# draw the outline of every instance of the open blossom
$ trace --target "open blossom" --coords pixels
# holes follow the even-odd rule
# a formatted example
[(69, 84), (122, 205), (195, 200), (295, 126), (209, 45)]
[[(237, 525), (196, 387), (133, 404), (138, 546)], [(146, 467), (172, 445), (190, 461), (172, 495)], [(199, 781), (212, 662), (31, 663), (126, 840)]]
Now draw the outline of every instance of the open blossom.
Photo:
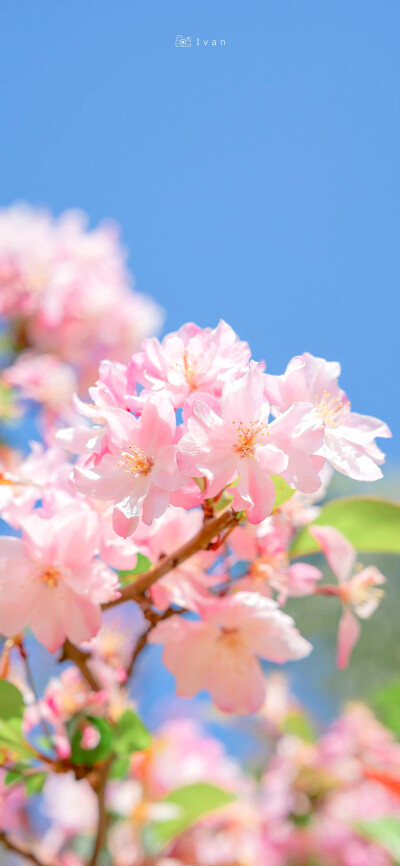
[(133, 355), (128, 370), (128, 377), (135, 382), (139, 382), (151, 391), (165, 390), (170, 396), (176, 408), (181, 407), (186, 397), (194, 391), (198, 391), (220, 396), (223, 382), (244, 370), (250, 359), (250, 350), (248, 344), (239, 340), (232, 328), (225, 321), (220, 321), (215, 329), (208, 328), (202, 329), (192, 323), (186, 324), (176, 332), (167, 335), (161, 343), (155, 338), (144, 340), (140, 351)]
[(317, 582), (321, 579), (322, 575), (321, 571), (311, 564), (303, 562), (291, 563), (288, 550), (291, 537), (287, 532), (286, 523), (279, 520), (280, 515), (273, 515), (255, 527), (249, 526), (239, 526), (235, 528), (229, 539), (230, 546), (233, 550), (234, 556), (240, 561), (247, 561), (249, 565), (247, 574), (237, 582), (237, 586), (243, 589), (260, 592), (265, 595), (271, 596), (273, 591), (277, 592), (279, 604), (283, 604), (289, 596), (302, 597), (313, 593)]
[[(156, 582), (149, 590), (152, 599), (158, 610), (165, 610), (171, 603), (184, 607), (190, 607), (191, 599), (204, 592), (212, 586), (222, 582), (225, 577), (225, 569), (221, 574), (221, 567), (211, 574), (207, 572), (215, 563), (218, 553), (211, 550), (202, 550), (189, 558)], [(155, 564), (163, 555), (171, 555), (174, 551), (190, 541), (201, 530), (203, 523), (203, 512), (199, 509), (186, 510), (182, 508), (170, 506), (164, 514), (149, 527), (142, 523), (135, 532), (134, 538), (143, 553)]]
[(311, 419), (322, 422), (324, 431), (323, 444), (319, 452), (336, 470), (356, 480), (373, 481), (383, 476), (378, 466), (384, 462), (384, 456), (374, 441), (376, 437), (391, 437), (388, 426), (378, 419), (352, 412), (350, 402), (345, 393), (339, 386), (340, 365), (312, 355), (306, 352), (301, 356), (294, 357), (289, 363), (284, 374), (280, 376), (265, 375), (266, 393), (276, 414), (282, 413), (296, 402), (309, 403), (308, 411)]
[(94, 636), (101, 625), (101, 604), (118, 597), (116, 576), (96, 556), (98, 541), (98, 528), (97, 515), (82, 503), (76, 502), (66, 506), (47, 520), (35, 513), (21, 520), (23, 532), (22, 539), (5, 537), (0, 538), (0, 633), (10, 637), (17, 634), (29, 625), (38, 640), (52, 652), (56, 651), (67, 637), (77, 644)]
[(306, 492), (319, 489), (321, 483), (311, 457), (321, 445), (320, 430), (303, 424), (296, 407), (269, 425), (270, 406), (264, 395), (264, 374), (253, 364), (244, 375), (237, 379), (227, 381), (224, 386), (220, 403), (214, 398), (203, 395), (188, 402), (185, 416), (187, 431), (180, 440), (178, 450), (178, 464), (187, 475), (205, 477), (207, 482), (206, 497), (214, 497), (227, 486), (233, 495), (233, 506), (237, 511), (246, 510), (250, 523), (258, 523), (271, 513), (275, 498), (275, 489), (270, 474), (281, 474), (291, 481), (296, 477), (296, 486)]
[(103, 224), (92, 230), (87, 229), (85, 216), (77, 211), (71, 211), (54, 220), (47, 211), (20, 204), (0, 212), (0, 313), (22, 324), (24, 344), (42, 352), (50, 352), (81, 368), (81, 382), (90, 381), (94, 371), (103, 357), (111, 357), (117, 361), (127, 361), (142, 339), (158, 329), (161, 318), (159, 308), (150, 299), (131, 291), (131, 278), (125, 264), (125, 252), (120, 246), (116, 226)]
[(332, 527), (316, 525), (309, 528), (310, 534), (317, 540), (328, 562), (339, 582), (339, 586), (332, 589), (341, 601), (343, 605), (343, 612), (339, 623), (338, 642), (338, 665), (341, 669), (347, 666), (353, 649), (360, 635), (360, 627), (357, 617), (362, 619), (369, 618), (376, 609), (383, 595), (381, 587), (387, 580), (375, 566), (368, 566), (359, 570), (355, 570), (357, 553), (352, 544), (337, 530)]
[(178, 616), (173, 616), (157, 625), (150, 636), (150, 642), (164, 644), (163, 660), (166, 666), (176, 677), (178, 695), (189, 698), (202, 689), (208, 689), (216, 705), (223, 711), (243, 714), (255, 712), (262, 706), (265, 696), (265, 682), (258, 657), (279, 663), (304, 657), (311, 651), (311, 645), (299, 633), (290, 617), (280, 611), (276, 603), (256, 593), (239, 592), (232, 596), (220, 599), (200, 600), (197, 609), (201, 616), (201, 621), (185, 620)]
[(114, 502), (113, 527), (124, 538), (135, 530), (141, 516), (144, 522), (149, 524), (156, 518), (161, 516), (170, 503), (171, 491), (176, 490), (184, 483), (176, 462), (175, 430), (176, 426), (175, 416), (171, 402), (165, 395), (152, 395), (146, 400), (140, 419), (122, 409), (104, 410), (109, 432), (107, 437), (108, 451), (95, 466), (79, 465), (75, 468), (75, 480), (78, 490), (89, 496)]

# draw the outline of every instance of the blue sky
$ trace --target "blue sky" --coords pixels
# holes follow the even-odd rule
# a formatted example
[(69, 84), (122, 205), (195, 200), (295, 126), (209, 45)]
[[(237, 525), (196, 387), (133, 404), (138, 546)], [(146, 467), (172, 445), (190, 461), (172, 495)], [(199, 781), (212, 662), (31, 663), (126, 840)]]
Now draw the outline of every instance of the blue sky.
[[(63, 3), (52, 0), (0, 0), (1, 205), (20, 199), (47, 204), (56, 212), (78, 205), (87, 211), (93, 224), (105, 216), (120, 221), (139, 289), (154, 296), (167, 310), (167, 329), (176, 329), (185, 319), (212, 325), (222, 316), (251, 344), (255, 358), (266, 357), (269, 372), (281, 372), (291, 356), (306, 350), (343, 362), (342, 382), (357, 410), (385, 418), (396, 435), (386, 450), (399, 459), (400, 401), (398, 397), (399, 255), (400, 192), (399, 175), (400, 6), (397, 0), (222, 0), (69, 0)], [(192, 48), (175, 48), (176, 34), (192, 37)], [(210, 40), (226, 40), (226, 46), (211, 47)]]

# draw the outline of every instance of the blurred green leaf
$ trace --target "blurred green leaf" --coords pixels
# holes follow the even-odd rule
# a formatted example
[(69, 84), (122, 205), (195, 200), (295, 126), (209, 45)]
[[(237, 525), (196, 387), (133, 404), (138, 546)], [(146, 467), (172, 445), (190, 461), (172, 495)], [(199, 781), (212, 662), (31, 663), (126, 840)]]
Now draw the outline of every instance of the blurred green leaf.
[(275, 488), (275, 495), (274, 510), (278, 508), (291, 498), (295, 492), (289, 485), (281, 476), (277, 475), (272, 475), (271, 478), (274, 484)]
[(14, 718), (21, 718), (24, 711), (24, 703), (22, 695), (15, 685), (5, 680), (0, 680), (0, 719), (8, 720)]
[(283, 724), (283, 732), (286, 734), (298, 737), (306, 742), (315, 742), (316, 736), (311, 724), (307, 717), (303, 714), (299, 712), (290, 712), (286, 717)]
[(26, 780), (25, 784), (26, 794), (30, 797), (41, 792), (46, 779), (46, 772), (40, 772), (30, 775)]
[[(329, 525), (341, 531), (358, 551), (400, 554), (400, 504), (392, 501), (370, 497), (346, 497), (348, 498), (332, 500), (325, 505), (318, 517), (311, 525)], [(290, 551), (292, 556), (302, 556), (319, 551), (319, 545), (310, 535), (306, 526), (295, 538)]]
[(0, 719), (0, 748), (13, 753), (20, 758), (32, 758), (34, 751), (25, 740), (22, 733), (22, 719), (11, 718), (13, 719), (6, 720)]
[(110, 779), (122, 779), (128, 774), (130, 763), (128, 755), (123, 757), (117, 757), (112, 763), (110, 773)]
[(21, 772), (17, 769), (13, 770), (11, 770), (7, 772), (4, 778), (4, 782), (5, 786), (9, 786), (21, 780)]
[[(98, 762), (106, 760), (110, 755), (112, 751), (114, 730), (105, 718), (89, 716), (85, 717), (80, 716), (70, 722), (67, 726), (71, 744), (71, 758), (73, 763), (91, 766)], [(88, 724), (96, 729), (100, 735), (100, 739), (97, 745), (92, 749), (86, 749), (81, 746), (82, 732), (81, 726)]]
[(376, 714), (382, 723), (388, 728), (400, 739), (400, 679), (397, 679), (381, 688), (372, 695), (370, 702)]
[(355, 829), (365, 838), (382, 846), (394, 859), (396, 863), (400, 861), (400, 819), (397, 817), (386, 817), (357, 823)]
[(130, 570), (118, 572), (119, 579), (121, 584), (124, 585), (131, 583), (134, 578), (146, 572), (151, 568), (152, 564), (149, 558), (138, 552), (137, 557), (137, 562), (135, 568)]
[(179, 811), (176, 817), (155, 824), (152, 828), (152, 840), (155, 845), (163, 846), (189, 827), (205, 815), (229, 804), (235, 800), (235, 795), (211, 784), (201, 782), (176, 789), (166, 796), (160, 803), (176, 806)]
[(135, 712), (127, 708), (118, 721), (115, 732), (114, 739), (114, 750), (118, 756), (128, 756), (137, 751), (141, 751), (147, 749), (151, 743), (151, 735)]

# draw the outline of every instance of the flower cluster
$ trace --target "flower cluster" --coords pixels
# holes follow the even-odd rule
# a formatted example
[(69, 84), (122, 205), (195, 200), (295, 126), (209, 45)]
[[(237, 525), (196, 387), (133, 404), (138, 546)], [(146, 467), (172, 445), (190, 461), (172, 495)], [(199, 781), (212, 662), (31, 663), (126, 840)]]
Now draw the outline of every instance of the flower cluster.
[(44, 209), (19, 204), (0, 212), (0, 316), (8, 323), (11, 348), (24, 354), (5, 376), (5, 381), (17, 387), (22, 396), (60, 409), (61, 402), (65, 406), (76, 388), (85, 389), (92, 380), (102, 358), (111, 357), (116, 361), (127, 361), (134, 348), (139, 348), (142, 339), (158, 329), (161, 318), (160, 310), (152, 300), (131, 290), (132, 279), (126, 267), (124, 250), (120, 246), (117, 227), (110, 222), (88, 231), (85, 215), (78, 211), (70, 211), (55, 219)]
[[(360, 510), (368, 508), (370, 530), (389, 508), (394, 527), (399, 520), (395, 504), (355, 498), (350, 521), (345, 500), (333, 509), (321, 503), (334, 470), (358, 482), (379, 479), (384, 458), (374, 438), (391, 436), (387, 425), (375, 418), (355, 413), (339, 383), (340, 365), (308, 354), (293, 358), (282, 377), (270, 375), (226, 322), (204, 329), (190, 322), (161, 340), (149, 336), (159, 315), (151, 303), (128, 291), (129, 280), (114, 230), (106, 226), (88, 232), (76, 213), (53, 220), (44, 212), (18, 207), (0, 215), (0, 313), (9, 324), (15, 358), (0, 382), (5, 418), (13, 415), (11, 395), (14, 388), (41, 407), (46, 446), (33, 441), (24, 455), (3, 444), (0, 451), (0, 516), (12, 529), (0, 538), (0, 793), (0, 839), (14, 854), (48, 866), (97, 866), (104, 861), (119, 866), (251, 866), (268, 861), (273, 866), (391, 866), (387, 850), (369, 839), (359, 828), (375, 814), (400, 820), (400, 748), (365, 708), (353, 707), (319, 740), (289, 733), (293, 713), (304, 733), (307, 723), (280, 681), (266, 674), (265, 662), (280, 665), (305, 658), (313, 648), (285, 607), (289, 600), (315, 597), (340, 609), (337, 663), (345, 668), (360, 634), (360, 622), (376, 611), (386, 579), (374, 565), (358, 565), (358, 549), (374, 552), (373, 535), (366, 539)], [(143, 650), (173, 675), (178, 698), (190, 698), (207, 690), (218, 714), (249, 715), (270, 753), (256, 780), (226, 756), (220, 744), (188, 721), (170, 722), (150, 737), (131, 698), (130, 683)], [(42, 695), (37, 694), (30, 659), (44, 648), (53, 655), (51, 676)], [(40, 841), (33, 831), (38, 812), (28, 804), (36, 794), (46, 830)], [(57, 662), (66, 665), (57, 677)]]

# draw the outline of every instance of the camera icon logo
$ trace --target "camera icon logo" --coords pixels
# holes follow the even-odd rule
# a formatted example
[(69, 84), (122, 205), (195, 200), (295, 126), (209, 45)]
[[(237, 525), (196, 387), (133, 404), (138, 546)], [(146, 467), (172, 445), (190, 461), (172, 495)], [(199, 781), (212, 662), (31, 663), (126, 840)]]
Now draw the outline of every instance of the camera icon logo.
[(190, 36), (184, 37), (181, 35), (177, 35), (175, 41), (175, 47), (191, 47), (191, 38)]

